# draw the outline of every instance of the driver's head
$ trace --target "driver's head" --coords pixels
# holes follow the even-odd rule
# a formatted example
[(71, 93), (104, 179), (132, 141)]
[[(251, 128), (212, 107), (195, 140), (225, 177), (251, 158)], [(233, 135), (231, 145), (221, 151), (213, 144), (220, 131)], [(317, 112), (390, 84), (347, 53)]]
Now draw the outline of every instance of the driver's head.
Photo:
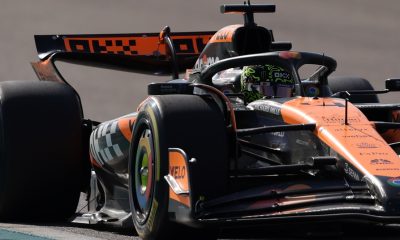
[(255, 101), (264, 97), (268, 98), (285, 97), (291, 97), (293, 94), (295, 82), (291, 74), (283, 68), (279, 66), (266, 64), (268, 65), (257, 65), (247, 66), (243, 67), (243, 70), (241, 78), (241, 90), (244, 95), (247, 102)]

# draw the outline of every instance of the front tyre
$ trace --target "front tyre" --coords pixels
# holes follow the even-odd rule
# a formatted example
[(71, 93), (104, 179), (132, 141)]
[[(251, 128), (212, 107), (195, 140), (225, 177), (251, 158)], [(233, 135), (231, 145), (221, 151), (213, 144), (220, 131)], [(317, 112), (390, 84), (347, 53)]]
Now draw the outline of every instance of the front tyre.
[(137, 233), (144, 239), (161, 239), (161, 234), (168, 234), (169, 223), (167, 217), (168, 195), (168, 186), (165, 181), (161, 178), (160, 173), (168, 172), (168, 161), (160, 161), (160, 158), (166, 160), (167, 155), (166, 151), (160, 152), (160, 144), (164, 144), (159, 142), (158, 133), (159, 125), (151, 110), (149, 110), (139, 113), (133, 132), (132, 150), (129, 164), (130, 178), (129, 183), (130, 201), (132, 212), (133, 220)]
[(227, 187), (227, 168), (228, 164), (227, 135), (224, 117), (218, 106), (213, 100), (206, 97), (191, 95), (166, 95), (150, 97), (139, 112), (133, 131), (129, 161), (129, 182), (130, 204), (134, 225), (140, 237), (144, 239), (158, 240), (171, 239), (216, 239), (215, 229), (196, 229), (181, 225), (182, 219), (169, 219), (168, 207), (169, 203), (169, 186), (163, 177), (169, 173), (169, 148), (178, 148), (184, 150), (188, 157), (192, 157), (198, 160), (195, 165), (189, 165), (191, 197), (196, 202), (202, 197), (210, 199), (220, 196)]

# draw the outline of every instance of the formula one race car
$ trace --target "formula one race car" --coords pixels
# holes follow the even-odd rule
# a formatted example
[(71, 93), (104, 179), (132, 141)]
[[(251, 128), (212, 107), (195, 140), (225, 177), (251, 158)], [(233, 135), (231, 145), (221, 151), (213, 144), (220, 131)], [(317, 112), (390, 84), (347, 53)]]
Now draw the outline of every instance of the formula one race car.
[[(291, 43), (274, 41), (272, 31), (254, 23), (253, 13), (276, 11), (274, 5), (252, 5), (248, 2), (242, 5), (222, 5), (222, 13), (243, 13), (244, 25), (227, 26), (216, 32), (171, 33), (167, 26), (160, 34), (62, 35), (47, 35), (35, 36), (40, 61), (32, 64), (41, 81), (23, 81), (1, 82), (0, 121), (1, 125), (0, 188), (0, 220), (68, 219), (76, 223), (109, 224), (134, 228), (142, 239), (216, 239), (216, 229), (235, 226), (242, 227), (299, 222), (306, 223), (346, 221), (380, 223), (400, 223), (400, 104), (380, 104), (376, 94), (400, 90), (400, 79), (387, 79), (385, 90), (375, 91), (366, 79), (351, 77), (328, 77), (336, 69), (336, 60), (323, 54), (290, 51)], [(102, 123), (84, 118), (79, 95), (61, 76), (54, 64), (56, 60), (149, 73), (172, 73), (174, 80), (148, 85), (148, 96), (133, 113)], [(81, 191), (87, 194), (88, 213), (75, 214)], [(316, 65), (316, 71), (307, 77), (300, 76), (299, 71), (304, 65)], [(179, 79), (179, 73), (187, 69), (186, 79)], [(263, 69), (257, 77), (258, 66)]]

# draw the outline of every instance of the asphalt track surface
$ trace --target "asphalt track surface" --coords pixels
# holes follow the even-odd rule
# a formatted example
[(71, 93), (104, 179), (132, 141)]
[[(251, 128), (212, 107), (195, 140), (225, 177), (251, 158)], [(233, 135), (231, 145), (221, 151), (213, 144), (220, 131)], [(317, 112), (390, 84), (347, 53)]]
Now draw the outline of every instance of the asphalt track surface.
[[(34, 34), (116, 33), (135, 33), (158, 32), (166, 25), (171, 26), (172, 31), (198, 31), (217, 30), (225, 25), (243, 22), (240, 15), (223, 15), (219, 13), (219, 5), (229, 2), (225, 0), (205, 0), (199, 1), (179, 0), (157, 1), (120, 0), (116, 1), (104, 0), (33, 0), (0, 0), (0, 81), (13, 80), (36, 80), (35, 74), (28, 63), (37, 59), (33, 37)], [(396, 0), (384, 0), (380, 1), (368, 0), (277, 0), (268, 2), (258, 1), (253, 3), (277, 3), (277, 14), (256, 14), (256, 22), (273, 30), (277, 41), (292, 41), (294, 50), (324, 53), (335, 58), (338, 62), (338, 67), (334, 75), (343, 76), (359, 76), (370, 80), (376, 89), (384, 89), (384, 80), (391, 77), (400, 77), (400, 66), (399, 62), (400, 52), (400, 2)], [(133, 111), (146, 95), (146, 85), (151, 82), (166, 81), (168, 77), (127, 73), (61, 63), (60, 67), (65, 76), (81, 95), (86, 118), (102, 121), (114, 118)], [(61, 231), (68, 235), (72, 233), (100, 239), (132, 239), (132, 233), (123, 230), (103, 228), (87, 228), (55, 223), (39, 225), (39, 231)], [(360, 230), (340, 237), (340, 239), (354, 239), (359, 236), (363, 239), (383, 239)], [(382, 102), (399, 102), (399, 93), (391, 93), (380, 97)], [(396, 239), (400, 232), (395, 226), (388, 233), (387, 239)], [(3, 224), (0, 228), (11, 227)], [(239, 3), (243, 1), (231, 1), (231, 3)], [(65, 239), (76, 238), (71, 235)]]

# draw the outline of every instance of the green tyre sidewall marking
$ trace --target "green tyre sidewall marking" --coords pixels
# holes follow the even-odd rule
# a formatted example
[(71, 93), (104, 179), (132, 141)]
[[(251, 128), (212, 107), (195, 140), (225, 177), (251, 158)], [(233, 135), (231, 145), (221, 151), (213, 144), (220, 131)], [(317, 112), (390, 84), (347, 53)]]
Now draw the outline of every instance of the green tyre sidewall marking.
[[(132, 137), (131, 152), (129, 167), (129, 176), (130, 178), (129, 183), (130, 201), (134, 224), (137, 232), (140, 237), (144, 239), (158, 239), (157, 234), (164, 232), (160, 228), (167, 229), (168, 222), (167, 213), (169, 192), (167, 184), (161, 178), (162, 172), (168, 172), (168, 162), (164, 163), (165, 165), (161, 166), (162, 161), (161, 158), (166, 158), (164, 161), (167, 161), (167, 154), (166, 146), (163, 146), (160, 141), (160, 130), (161, 114), (157, 110), (159, 109), (156, 103), (152, 102), (145, 107), (139, 114), (134, 129), (134, 133)], [(154, 177), (152, 193), (152, 200), (149, 212), (147, 218), (143, 223), (139, 223), (135, 218), (135, 206), (133, 197), (135, 196), (135, 183), (133, 183), (135, 176), (132, 176), (132, 171), (134, 174), (134, 164), (132, 164), (135, 158), (136, 153), (134, 148), (138, 146), (139, 141), (136, 137), (136, 130), (139, 134), (145, 130), (146, 126), (140, 127), (147, 121), (147, 127), (151, 132), (153, 141), (152, 143), (154, 151), (153, 156), (153, 169)], [(144, 130), (140, 131), (141, 127)]]
[[(155, 153), (156, 165), (159, 166), (160, 166), (160, 157), (161, 159), (160, 152), (159, 137), (159, 133), (157, 124), (155, 116), (153, 109), (149, 106), (146, 107), (146, 112), (148, 112), (153, 128), (153, 134)], [(156, 168), (156, 181), (159, 181), (160, 177), (160, 168)]]
[[(160, 158), (161, 158), (159, 142), (159, 137), (158, 133), (159, 133), (157, 124), (154, 111), (153, 110), (150, 106), (146, 106), (146, 111), (149, 115), (152, 128), (154, 129), (151, 129), (153, 133), (153, 143), (155, 151), (153, 159), (155, 160), (154, 171), (156, 173), (154, 186), (153, 190), (153, 194), (155, 194), (156, 188), (155, 186), (157, 186), (160, 179)], [(158, 208), (158, 203), (155, 197), (157, 196), (153, 195), (154, 196), (153, 201), (149, 215), (148, 222), (150, 232), (153, 232), (152, 231), (154, 227), (155, 219)]]

